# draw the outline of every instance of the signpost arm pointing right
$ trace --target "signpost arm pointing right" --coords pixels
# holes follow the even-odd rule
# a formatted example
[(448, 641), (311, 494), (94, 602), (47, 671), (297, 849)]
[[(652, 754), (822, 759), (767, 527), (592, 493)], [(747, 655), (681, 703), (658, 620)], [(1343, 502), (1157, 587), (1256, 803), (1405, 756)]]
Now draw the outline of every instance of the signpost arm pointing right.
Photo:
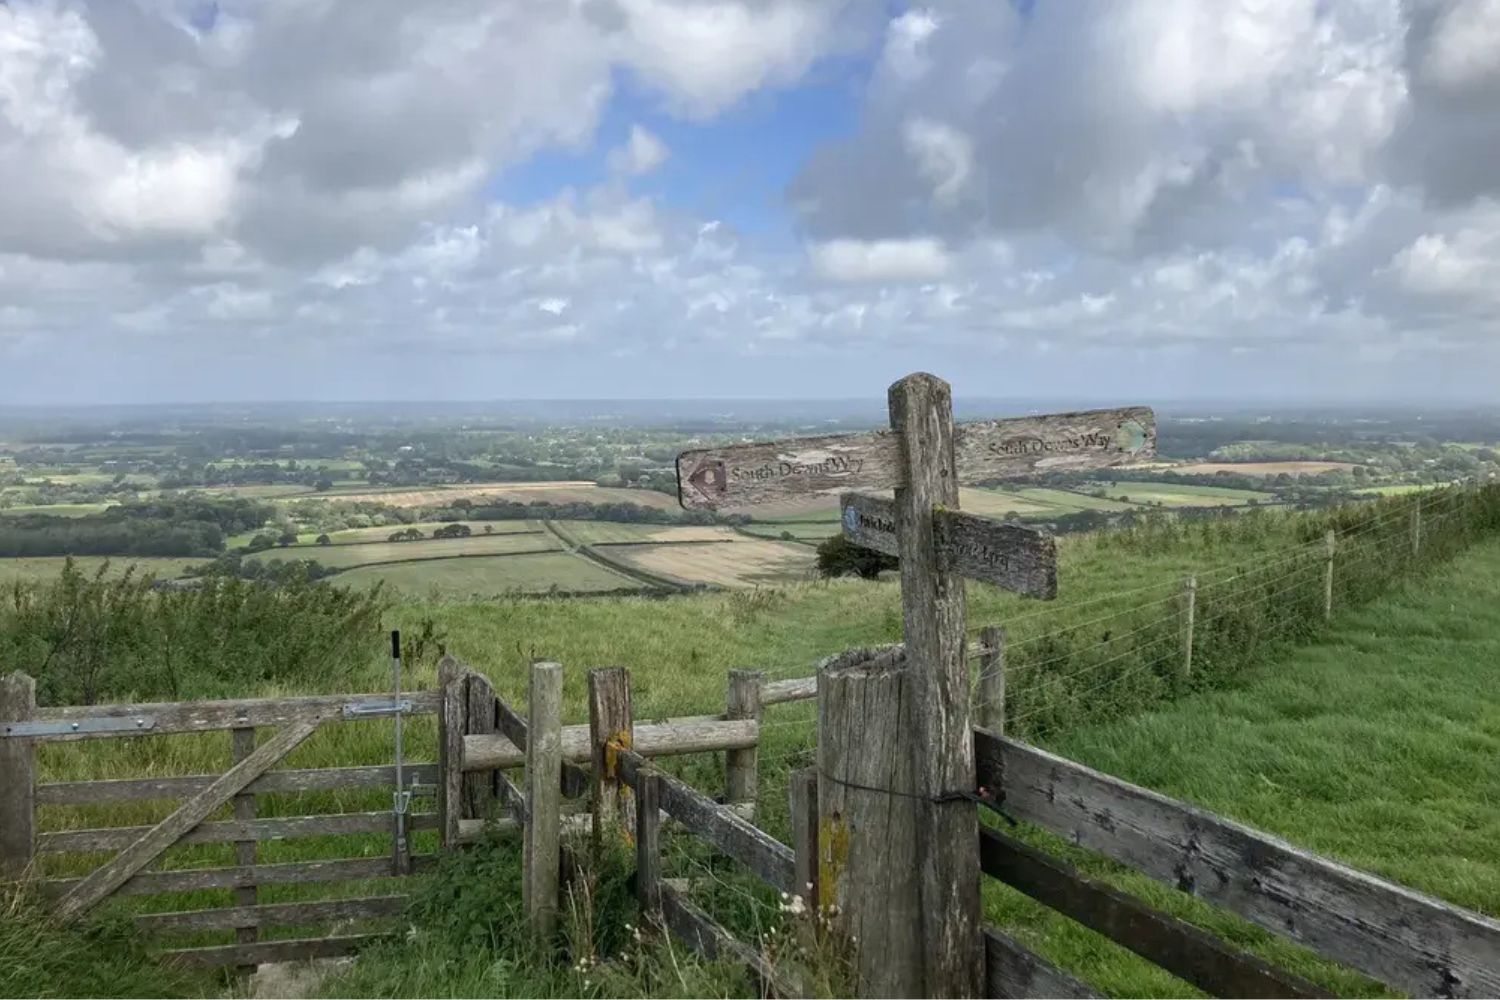
[(905, 730), (922, 794), (920, 822), (926, 833), (920, 884), (923, 945), (926, 960), (924, 993), (936, 997), (976, 997), (981, 994), (981, 934), (976, 809), (960, 795), (976, 788), (965, 637), (966, 606), (963, 577), (938, 559), (934, 507), (959, 507), (950, 385), (934, 376), (918, 372), (891, 385), (888, 396), (891, 425), (898, 439), (905, 484), (895, 490), (908, 690), (914, 692), (912, 725)]

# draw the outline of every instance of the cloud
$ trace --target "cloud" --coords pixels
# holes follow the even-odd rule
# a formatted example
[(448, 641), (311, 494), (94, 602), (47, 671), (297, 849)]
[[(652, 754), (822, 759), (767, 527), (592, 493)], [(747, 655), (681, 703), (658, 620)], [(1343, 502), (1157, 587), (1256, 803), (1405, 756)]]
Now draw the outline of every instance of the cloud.
[(840, 239), (813, 245), (808, 252), (815, 271), (822, 276), (835, 281), (858, 282), (920, 281), (942, 277), (948, 270), (949, 258), (941, 242), (931, 238), (867, 241)]
[[(176, 3), (35, 0), (0, 5), (0, 395), (75, 399), (253, 395), (816, 394), (834, 365), (855, 395), (915, 366), (952, 374), (972, 392), (1285, 393), (1483, 393), (1500, 362), (1500, 82), (1493, 0), (1224, 0), (1080, 0), (1070, 4), (940, 0), (895, 7), (849, 0), (463, 0), (434, 4), (220, 0), (210, 16)], [(770, 161), (785, 160), (781, 124), (826, 126), (798, 107), (803, 84), (856, 97), (855, 115), (794, 168), (786, 208), (736, 202), (705, 218), (686, 196), (726, 181), (702, 172), (696, 143), (718, 141), (712, 122), (763, 129)], [(550, 150), (587, 166), (554, 188), (505, 199), (509, 172)], [(640, 124), (617, 149), (600, 148), (601, 121), (673, 120), (673, 150)], [(671, 158), (671, 178), (632, 184)], [(207, 390), (202, 371), (226, 373)]]
[(617, 172), (632, 175), (640, 175), (652, 172), (669, 158), (670, 150), (657, 136), (639, 125), (633, 125), (627, 141), (609, 154), (608, 161), (611, 169)]

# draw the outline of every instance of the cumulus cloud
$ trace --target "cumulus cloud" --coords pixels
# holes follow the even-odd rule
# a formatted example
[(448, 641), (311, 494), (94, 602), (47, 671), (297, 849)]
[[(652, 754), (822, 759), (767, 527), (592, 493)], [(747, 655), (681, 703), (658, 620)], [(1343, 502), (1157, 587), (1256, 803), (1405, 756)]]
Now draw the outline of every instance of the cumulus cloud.
[(810, 257), (817, 274), (835, 281), (866, 282), (895, 282), (927, 280), (942, 277), (948, 270), (949, 258), (941, 242), (930, 238), (868, 240), (838, 239), (816, 244), (810, 248)]
[[(380, 0), (282, 4), (229, 0), (214, 5), (30, 0), (0, 9), (0, 391), (174, 396), (201, 371), (242, 372), (257, 391), (319, 395), (298, 373), (389, 370), (392, 382), (347, 391), (487, 395), (521, 391), (681, 393), (701, 376), (718, 392), (814, 392), (826, 364), (875, 385), (907, 364), (1021, 383), (1029, 360), (1054, 386), (1065, 355), (1068, 387), (1208, 386), (1232, 393), (1244, 378), (1289, 393), (1301, 370), (1340, 370), (1339, 387), (1441, 386), (1500, 366), (1500, 40), (1496, 0), (1079, 0), (1065, 4), (935, 0), (895, 7), (849, 0), (460, 0), (436, 5)], [(695, 168), (694, 127), (773, 98), (792, 106), (807, 79), (857, 89), (858, 121), (806, 158), (786, 191), (793, 226), (743, 204), (710, 219), (633, 181), (671, 160), (673, 179)], [(597, 162), (599, 180), (510, 200), (497, 197), (509, 170), (549, 149)], [(675, 117), (673, 147), (638, 124), (617, 149), (599, 147), (604, 118)]]
[(671, 156), (668, 147), (655, 135), (639, 125), (634, 125), (626, 142), (611, 152), (608, 159), (610, 167), (617, 172), (633, 175), (651, 173)]

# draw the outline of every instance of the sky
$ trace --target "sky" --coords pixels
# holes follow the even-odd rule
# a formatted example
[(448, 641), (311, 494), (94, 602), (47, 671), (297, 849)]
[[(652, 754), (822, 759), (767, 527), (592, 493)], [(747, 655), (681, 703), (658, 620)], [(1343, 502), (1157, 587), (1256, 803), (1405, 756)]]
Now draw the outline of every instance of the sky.
[(919, 369), (948, 378), (959, 395), (1149, 403), (1157, 399), (1490, 403), (1500, 371), (1500, 0), (539, 0), (0, 0), (0, 404), (297, 400), (603, 398), (879, 398), (888, 382)]

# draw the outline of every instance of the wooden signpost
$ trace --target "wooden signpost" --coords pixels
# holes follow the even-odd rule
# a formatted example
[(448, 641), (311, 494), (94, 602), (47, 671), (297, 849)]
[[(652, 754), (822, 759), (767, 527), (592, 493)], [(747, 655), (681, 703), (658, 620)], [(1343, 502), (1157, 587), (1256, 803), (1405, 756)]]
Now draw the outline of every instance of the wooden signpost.
[[(684, 452), (676, 459), (680, 502), (684, 508), (736, 508), (803, 497), (807, 494), (831, 490), (900, 488), (908, 483), (907, 468), (900, 453), (900, 428), (887, 431), (797, 439)], [(961, 424), (952, 428), (952, 444), (961, 483), (971, 483), (1049, 471), (1105, 467), (1137, 461), (1155, 454), (1155, 420), (1150, 408), (1132, 407)]]
[[(891, 430), (683, 452), (677, 459), (679, 498), (685, 508), (740, 508), (836, 490), (895, 490), (894, 501), (855, 492), (842, 495), (842, 530), (852, 541), (900, 558), (904, 637), (904, 690), (911, 700), (889, 727), (882, 718), (848, 730), (869, 735), (868, 751), (890, 762), (874, 761), (872, 773), (885, 773), (912, 791), (890, 790), (893, 806), (868, 815), (907, 815), (893, 803), (911, 801), (922, 851), (916, 878), (890, 879), (881, 898), (888, 913), (914, 914), (921, 927), (889, 926), (890, 920), (860, 921), (843, 926), (881, 927), (887, 941), (858, 940), (858, 995), (882, 995), (899, 985), (900, 995), (971, 998), (981, 993), (983, 946), (979, 893), (978, 818), (969, 798), (976, 786), (966, 642), (964, 577), (979, 579), (1043, 600), (1056, 596), (1056, 544), (1045, 532), (959, 513), (958, 485), (1040, 472), (1109, 467), (1153, 456), (1157, 431), (1151, 410), (1135, 407), (953, 425), (950, 387), (937, 377), (918, 373), (898, 381), (888, 391)], [(882, 847), (868, 858), (848, 856), (846, 878), (878, 881), (892, 874), (879, 870), (888, 852)], [(921, 968), (894, 968), (904, 956), (919, 955)], [(897, 747), (901, 757), (890, 761), (889, 747)], [(882, 844), (879, 835), (860, 842)]]

